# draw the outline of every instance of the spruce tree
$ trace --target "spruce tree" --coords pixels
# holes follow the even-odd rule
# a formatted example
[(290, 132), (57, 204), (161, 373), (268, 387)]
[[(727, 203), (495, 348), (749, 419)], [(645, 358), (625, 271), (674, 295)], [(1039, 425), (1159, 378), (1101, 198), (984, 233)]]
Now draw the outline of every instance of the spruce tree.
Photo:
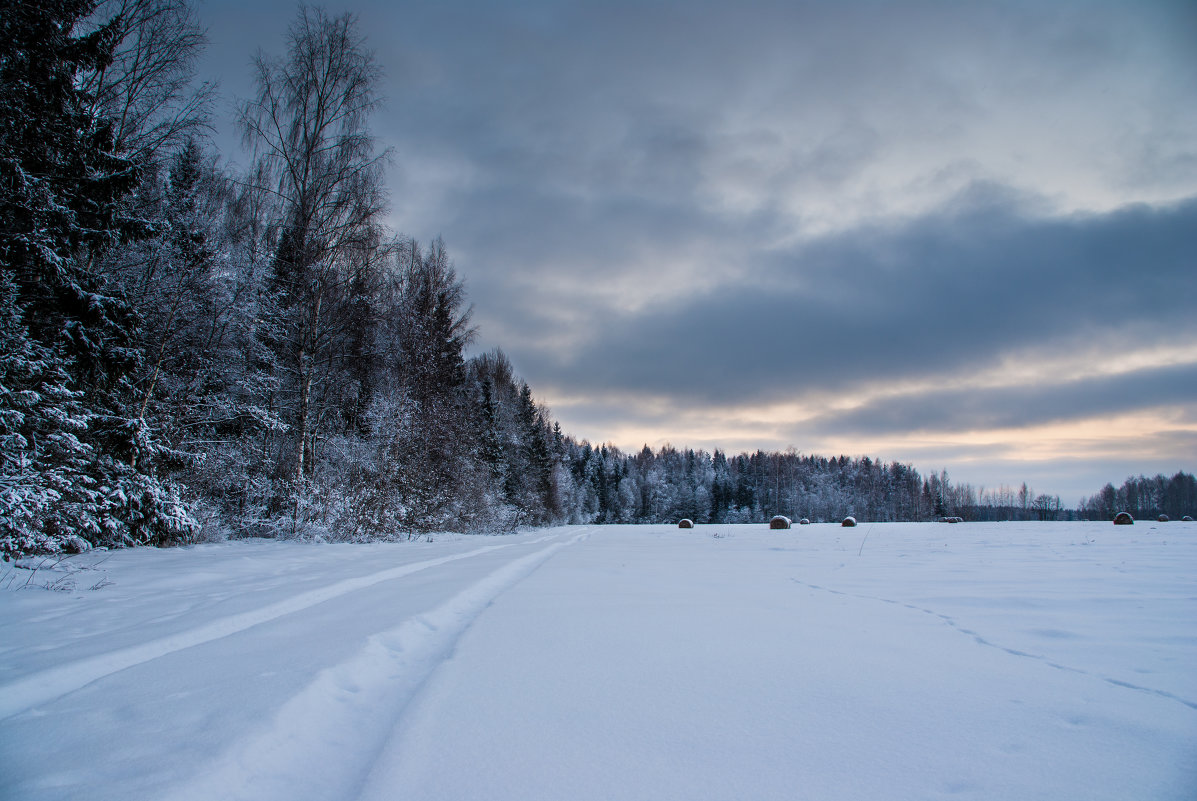
[(120, 35), (116, 19), (81, 37), (73, 33), (94, 9), (94, 3), (77, 0), (39, 0), (9, 6), (0, 18), (0, 267), (3, 271), (5, 334), (0, 359), (14, 367), (5, 371), (0, 406), (7, 448), (0, 483), (9, 512), (0, 526), (0, 548), (6, 555), (94, 544), (157, 542), (188, 535), (195, 527), (176, 495), (153, 476), (154, 461), (163, 454), (142, 419), (128, 415), (132, 397), (130, 377), (142, 357), (133, 343), (138, 320), (119, 288), (108, 286), (94, 265), (105, 249), (147, 234), (151, 225), (131, 214), (128, 199), (141, 177), (138, 166), (115, 151), (111, 122), (96, 114), (94, 98), (84, 91), (84, 76), (103, 69), (110, 61)]

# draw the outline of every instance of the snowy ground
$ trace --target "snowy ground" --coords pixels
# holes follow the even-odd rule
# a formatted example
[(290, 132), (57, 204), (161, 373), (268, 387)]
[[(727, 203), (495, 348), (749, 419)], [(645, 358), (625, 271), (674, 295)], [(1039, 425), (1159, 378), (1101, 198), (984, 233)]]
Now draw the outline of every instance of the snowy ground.
[[(41, 572), (32, 583), (58, 582), (65, 590), (13, 589), (28, 573), (10, 574), (0, 595), (0, 799), (245, 799), (287, 801), (353, 799), (820, 799), (1192, 799), (1197, 797), (1197, 524), (1139, 522), (1129, 529), (1105, 524), (811, 525), (773, 533), (764, 526), (562, 528), (510, 537), (440, 537), (433, 543), (360, 546), (259, 542), (113, 553), (93, 570)], [(105, 557), (93, 554), (71, 560), (86, 566)]]

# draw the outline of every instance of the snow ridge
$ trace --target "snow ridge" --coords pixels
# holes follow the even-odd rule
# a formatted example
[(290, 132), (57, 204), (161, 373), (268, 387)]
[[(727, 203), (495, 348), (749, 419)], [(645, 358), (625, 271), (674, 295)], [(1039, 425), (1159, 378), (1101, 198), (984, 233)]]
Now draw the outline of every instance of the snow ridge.
[[(521, 542), (483, 547), (469, 551), (391, 568), (308, 591), (252, 611), (229, 616), (192, 629), (135, 646), (110, 652), (28, 675), (0, 687), (0, 720), (14, 716), (77, 690), (101, 678), (174, 652), (232, 635), (252, 627), (311, 607), (346, 594), (432, 567), (514, 546)], [(535, 544), (549, 538), (545, 536), (522, 544)]]
[(230, 799), (288, 798), (294, 800), (356, 797), (370, 773), (374, 762), (410, 701), (439, 664), (450, 656), (459, 638), (496, 597), (528, 576), (555, 553), (589, 535), (584, 532), (503, 565), (430, 612), (412, 617), (390, 630), (372, 636), (355, 656), (321, 672), (307, 687), (290, 699), (266, 726), (235, 743), (216, 762), (202, 767), (193, 783), (175, 788), (168, 801), (207, 801), (214, 798)]

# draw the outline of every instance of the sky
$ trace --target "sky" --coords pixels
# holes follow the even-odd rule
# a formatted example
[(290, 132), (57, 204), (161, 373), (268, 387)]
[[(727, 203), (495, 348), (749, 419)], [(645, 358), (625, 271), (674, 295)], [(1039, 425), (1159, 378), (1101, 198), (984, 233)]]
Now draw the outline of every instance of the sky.
[[(380, 146), (392, 148), (390, 226), (423, 242), (442, 235), (474, 306), (475, 352), (501, 347), (568, 434), (630, 450), (665, 444), (734, 453), (760, 449), (898, 460), (983, 488), (1025, 482), (1070, 504), (1128, 476), (1197, 469), (1197, 5), (1183, 0), (984, 2), (499, 2), (359, 0), (326, 4), (330, 13), (354, 12), (382, 70), (383, 105), (370, 124)], [(221, 87), (216, 141), (229, 163), (247, 163), (228, 119), (235, 99), (252, 93), (250, 59), (257, 50), (280, 56), (295, 3), (201, 0), (198, 10), (211, 42), (199, 70)]]

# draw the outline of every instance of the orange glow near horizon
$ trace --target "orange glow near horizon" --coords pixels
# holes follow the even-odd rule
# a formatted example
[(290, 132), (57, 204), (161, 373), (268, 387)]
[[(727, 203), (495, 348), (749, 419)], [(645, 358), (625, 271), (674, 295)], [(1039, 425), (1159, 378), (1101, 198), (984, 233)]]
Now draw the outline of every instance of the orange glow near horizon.
[[(922, 431), (866, 437), (823, 435), (810, 431), (798, 451), (832, 456), (838, 454), (879, 456), (887, 461), (909, 461), (921, 455), (973, 447), (981, 456), (953, 456), (951, 462), (964, 463), (1011, 459), (1029, 462), (1112, 458), (1189, 457), (1188, 452), (1160, 453), (1161, 440), (1181, 434), (1197, 435), (1197, 423), (1177, 406), (1031, 426), (962, 431)], [(646, 444), (655, 449), (667, 444), (711, 450), (714, 446), (731, 453), (760, 450), (784, 450), (799, 444), (785, 441), (773, 425), (719, 426), (715, 421), (678, 419), (666, 436), (656, 427), (646, 427), (633, 422), (617, 425), (602, 442), (611, 443), (625, 451), (637, 450)]]
[(865, 383), (838, 393), (816, 390), (782, 402), (679, 409), (672, 397), (616, 393), (606, 397), (550, 396), (550, 405), (566, 430), (583, 437), (585, 426), (575, 427), (583, 407), (635, 410), (627, 415), (611, 414), (612, 422), (593, 442), (610, 442), (625, 450), (637, 450), (646, 444), (656, 449), (665, 444), (730, 452), (797, 448), (805, 453), (871, 455), (890, 461), (924, 460), (962, 464), (1007, 460), (1036, 463), (1059, 461), (1136, 458), (1192, 461), (1186, 449), (1197, 434), (1197, 405), (1174, 405), (1021, 426), (959, 430), (927, 428), (871, 435), (835, 432), (821, 422), (823, 415), (884, 405), (888, 399), (919, 397), (941, 391), (980, 391), (1052, 384), (1057, 386), (1095, 377), (1133, 377), (1138, 371), (1197, 364), (1197, 344), (1155, 347), (1120, 353), (1096, 352), (1044, 358), (1031, 353), (1009, 354), (998, 363), (964, 375), (928, 376), (903, 382)]

